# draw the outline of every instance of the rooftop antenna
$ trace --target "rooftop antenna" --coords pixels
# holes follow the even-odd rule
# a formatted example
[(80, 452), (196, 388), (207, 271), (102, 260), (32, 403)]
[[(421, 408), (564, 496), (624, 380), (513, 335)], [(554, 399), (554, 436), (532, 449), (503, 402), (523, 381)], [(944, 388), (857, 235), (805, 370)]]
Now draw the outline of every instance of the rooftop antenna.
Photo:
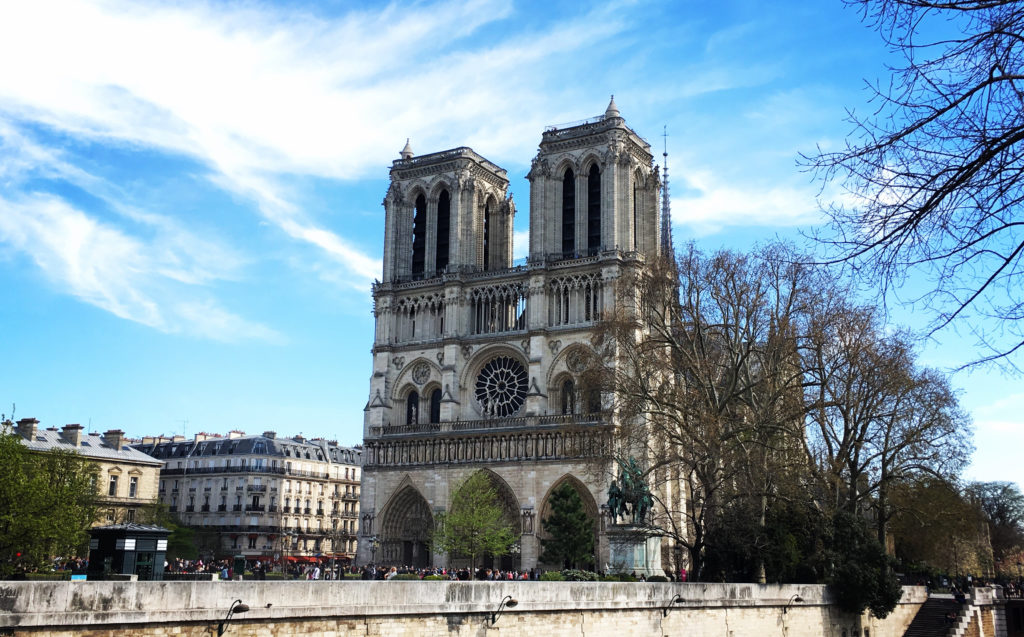
[(189, 422), (190, 421), (186, 418), (179, 422), (181, 422), (183, 426), (183, 437), (187, 438), (187, 426)]
[(667, 153), (667, 125), (665, 125), (663, 132), (664, 143), (662, 173), (662, 186), (661, 237), (661, 242), (662, 254), (669, 258), (674, 258), (674, 250), (672, 238), (671, 213), (670, 207), (669, 184)]

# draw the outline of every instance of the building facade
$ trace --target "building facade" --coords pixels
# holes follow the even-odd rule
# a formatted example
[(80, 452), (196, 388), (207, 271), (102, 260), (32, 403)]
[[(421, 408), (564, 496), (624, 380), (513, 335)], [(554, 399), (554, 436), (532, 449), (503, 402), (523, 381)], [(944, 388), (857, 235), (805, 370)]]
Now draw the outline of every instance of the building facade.
[(594, 523), (597, 564), (607, 564), (610, 550), (603, 511), (610, 474), (614, 427), (608, 397), (584, 389), (582, 374), (591, 355), (591, 338), (599, 320), (615, 307), (618, 281), (661, 254), (660, 181), (648, 143), (627, 126), (612, 100), (604, 114), (582, 123), (545, 129), (530, 171), (530, 250), (526, 265), (512, 266), (513, 204), (506, 172), (466, 147), (415, 157), (408, 143), (390, 169), (391, 183), (383, 204), (386, 211), (383, 279), (373, 286), (375, 325), (372, 378), (364, 422), (364, 465), (360, 562), (376, 561), (419, 566), (449, 564), (449, 556), (431, 554), (428, 539), (436, 515), (449, 507), (453, 489), (472, 473), (484, 470), (499, 494), (509, 520), (520, 537), (513, 554), (494, 566), (525, 569), (539, 565), (541, 520), (549, 514), (551, 492), (567, 483), (577, 491)]
[(159, 498), (185, 524), (198, 530), (209, 540), (200, 550), (219, 558), (237, 555), (273, 562), (302, 561), (318, 558), (350, 560), (355, 556), (359, 519), (361, 449), (349, 448), (322, 439), (280, 438), (272, 430), (256, 436), (234, 431), (225, 436), (197, 434), (189, 441), (182, 436), (145, 438), (135, 448), (165, 463), (159, 479)]
[(15, 430), (25, 446), (34, 451), (43, 452), (58, 450), (69, 451), (80, 455), (97, 465), (99, 471), (97, 479), (97, 518), (93, 526), (129, 523), (144, 519), (143, 509), (154, 504), (158, 496), (158, 486), (161, 462), (128, 446), (122, 430), (110, 430), (103, 434), (95, 433), (83, 434), (83, 427), (78, 424), (69, 424), (60, 429), (54, 428), (40, 429), (38, 419), (26, 418), (18, 421)]

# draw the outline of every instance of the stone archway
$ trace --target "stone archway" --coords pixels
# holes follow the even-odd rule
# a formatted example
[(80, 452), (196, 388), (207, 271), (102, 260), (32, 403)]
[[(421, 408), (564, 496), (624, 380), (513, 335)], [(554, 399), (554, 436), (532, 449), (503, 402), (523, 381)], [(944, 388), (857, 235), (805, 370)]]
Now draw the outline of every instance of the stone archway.
[[(477, 471), (486, 476), (497, 495), (497, 499), (503, 513), (502, 518), (503, 523), (511, 528), (518, 539), (522, 534), (522, 518), (519, 502), (513, 490), (503, 478), (489, 469), (481, 469)], [(484, 555), (478, 566), (485, 568), (499, 569), (507, 571), (520, 569), (520, 554), (513, 553), (498, 557), (490, 555)], [(456, 558), (456, 562), (468, 564), (468, 560)]]
[[(566, 474), (554, 482), (545, 495), (540, 508), (540, 514), (538, 518), (536, 531), (538, 540), (538, 563), (540, 564), (539, 556), (543, 551), (543, 541), (551, 536), (544, 529), (543, 520), (547, 519), (552, 513), (551, 499), (554, 492), (566, 484), (572, 487), (582, 500), (584, 509), (592, 523), (594, 538), (595, 558), (595, 568), (598, 568), (599, 560), (598, 554), (600, 525), (599, 509), (597, 503), (587, 487), (577, 478), (570, 474)], [(562, 569), (562, 564), (543, 564), (543, 568)]]
[(379, 538), (381, 545), (380, 562), (387, 565), (412, 566), (418, 568), (431, 566), (430, 535), (433, 525), (433, 516), (425, 498), (413, 486), (407, 485), (394, 495), (381, 516)]

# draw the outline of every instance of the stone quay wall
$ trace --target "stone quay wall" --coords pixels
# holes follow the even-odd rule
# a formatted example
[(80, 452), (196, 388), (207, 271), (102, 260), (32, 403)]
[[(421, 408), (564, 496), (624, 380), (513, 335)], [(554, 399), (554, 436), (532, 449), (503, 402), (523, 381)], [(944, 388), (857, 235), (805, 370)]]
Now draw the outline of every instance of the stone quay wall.
[[(285, 581), (199, 582), (85, 582), (0, 582), (0, 636), (37, 635), (107, 637), (121, 636), (216, 635), (217, 626), (234, 600), (241, 599), (251, 610), (234, 616), (226, 634), (238, 637), (280, 637), (299, 635), (477, 636), (488, 635), (569, 636), (684, 635), (691, 637), (901, 637), (927, 595), (923, 587), (906, 587), (898, 608), (886, 619), (845, 614), (836, 610), (823, 586), (690, 583), (648, 583), (344, 581), (336, 582)], [(506, 595), (519, 603), (503, 611), (492, 626), (491, 616)]]

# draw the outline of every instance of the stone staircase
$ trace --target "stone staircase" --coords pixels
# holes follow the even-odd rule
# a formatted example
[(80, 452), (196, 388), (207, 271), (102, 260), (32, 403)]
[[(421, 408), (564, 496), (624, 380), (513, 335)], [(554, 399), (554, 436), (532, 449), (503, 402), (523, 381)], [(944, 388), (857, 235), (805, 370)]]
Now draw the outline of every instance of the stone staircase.
[[(904, 633), (904, 637), (950, 637), (960, 620), (962, 607), (949, 595), (932, 595), (920, 608), (910, 625)], [(958, 621), (951, 625), (946, 622), (945, 615), (951, 611), (957, 614)]]

